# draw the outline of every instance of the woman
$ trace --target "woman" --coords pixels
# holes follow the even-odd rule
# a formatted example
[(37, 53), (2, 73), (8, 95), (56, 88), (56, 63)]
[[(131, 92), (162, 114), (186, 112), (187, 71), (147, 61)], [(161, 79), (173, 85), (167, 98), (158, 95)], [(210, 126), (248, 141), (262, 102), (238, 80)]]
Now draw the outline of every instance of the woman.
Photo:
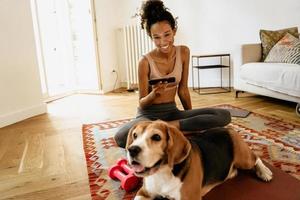
[[(224, 126), (231, 122), (231, 118), (230, 114), (227, 110), (210, 108), (198, 109), (192, 109), (191, 99), (188, 88), (188, 81), (189, 61), (190, 55), (189, 48), (185, 46), (174, 46), (174, 38), (177, 27), (176, 20), (160, 0), (149, 0), (142, 5), (141, 20), (142, 28), (146, 30), (154, 43), (156, 48), (147, 54), (140, 60), (138, 68), (139, 88), (139, 103), (138, 112), (136, 118), (123, 126), (119, 129), (115, 136), (115, 140), (120, 147), (125, 147), (127, 135), (130, 128), (139, 121), (146, 120), (162, 120), (167, 121), (181, 130), (189, 132), (203, 130), (215, 127)], [(160, 82), (152, 86), (147, 82), (151, 79), (162, 78), (175, 77), (175, 83)], [(176, 107), (175, 100), (176, 93), (177, 93), (185, 111), (180, 110)]]

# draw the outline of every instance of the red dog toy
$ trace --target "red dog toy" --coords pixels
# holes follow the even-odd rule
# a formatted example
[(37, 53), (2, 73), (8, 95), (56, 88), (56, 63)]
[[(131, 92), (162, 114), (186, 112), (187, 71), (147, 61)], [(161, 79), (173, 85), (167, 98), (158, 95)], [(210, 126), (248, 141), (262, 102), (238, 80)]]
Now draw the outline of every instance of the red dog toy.
[(119, 159), (119, 160), (115, 166), (114, 164), (111, 168), (110, 166), (108, 173), (110, 178), (115, 179), (117, 179), (121, 181), (121, 186), (124, 190), (128, 192), (133, 190), (137, 188), (141, 180), (141, 178), (136, 177), (134, 174), (133, 168), (132, 170), (130, 167), (126, 159)]

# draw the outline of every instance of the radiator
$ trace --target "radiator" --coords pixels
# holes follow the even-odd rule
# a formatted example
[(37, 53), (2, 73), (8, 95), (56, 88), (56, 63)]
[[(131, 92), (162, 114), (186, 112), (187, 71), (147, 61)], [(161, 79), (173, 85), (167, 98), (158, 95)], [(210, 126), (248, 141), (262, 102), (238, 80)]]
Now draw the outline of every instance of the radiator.
[(131, 26), (127, 26), (123, 27), (123, 33), (125, 52), (125, 61), (127, 76), (126, 80), (127, 84), (127, 89), (136, 89), (138, 85), (138, 63), (142, 56), (150, 51), (154, 48), (154, 45), (150, 38), (147, 34), (145, 30), (141, 29), (140, 25), (129, 25)]

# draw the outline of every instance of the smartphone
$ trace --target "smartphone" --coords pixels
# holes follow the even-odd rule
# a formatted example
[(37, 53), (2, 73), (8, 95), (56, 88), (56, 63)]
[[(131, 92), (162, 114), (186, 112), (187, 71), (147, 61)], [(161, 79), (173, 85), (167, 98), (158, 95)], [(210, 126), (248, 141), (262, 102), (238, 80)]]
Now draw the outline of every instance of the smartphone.
[(150, 79), (149, 81), (149, 85), (154, 85), (160, 82), (165, 83), (163, 82), (171, 83), (175, 82), (176, 78), (174, 77), (166, 77), (168, 78), (164, 78)]

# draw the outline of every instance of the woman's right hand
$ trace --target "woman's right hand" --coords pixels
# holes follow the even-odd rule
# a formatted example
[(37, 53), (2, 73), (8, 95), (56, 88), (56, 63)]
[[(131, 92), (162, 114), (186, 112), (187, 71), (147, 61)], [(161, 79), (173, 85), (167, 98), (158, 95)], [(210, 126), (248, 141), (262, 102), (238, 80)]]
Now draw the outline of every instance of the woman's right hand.
[(155, 96), (159, 96), (164, 93), (166, 88), (168, 85), (168, 83), (166, 82), (160, 82), (152, 86), (152, 92), (154, 92)]

